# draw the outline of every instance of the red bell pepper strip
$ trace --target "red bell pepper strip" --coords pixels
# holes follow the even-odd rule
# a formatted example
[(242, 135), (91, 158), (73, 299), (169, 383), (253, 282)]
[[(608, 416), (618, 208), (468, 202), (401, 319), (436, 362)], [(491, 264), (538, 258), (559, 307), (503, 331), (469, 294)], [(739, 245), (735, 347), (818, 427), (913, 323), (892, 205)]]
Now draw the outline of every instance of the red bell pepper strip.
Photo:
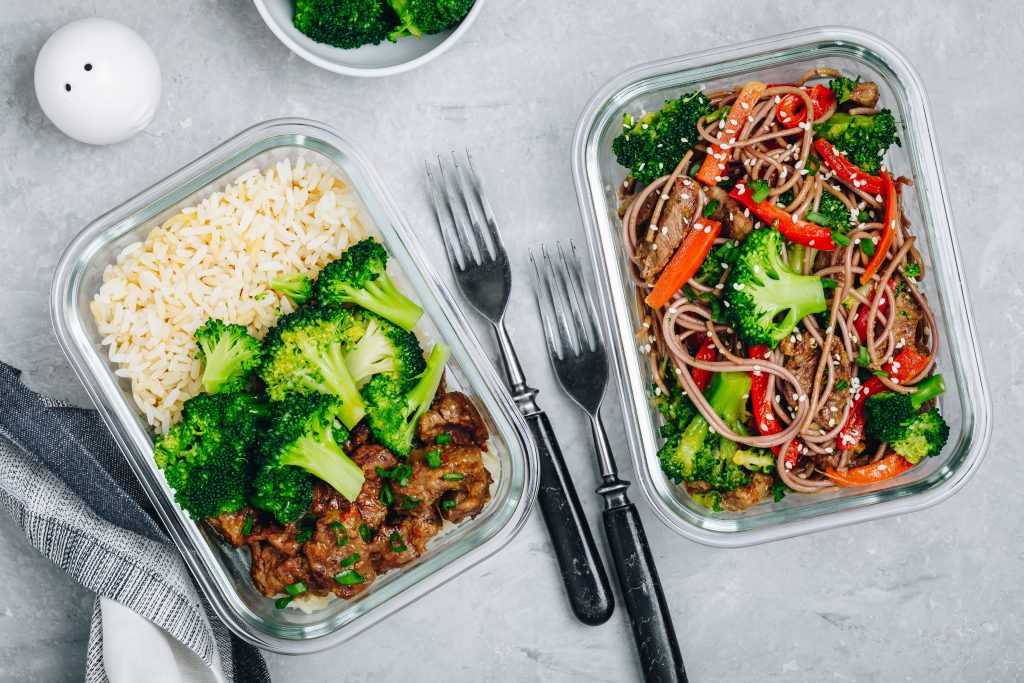
[(870, 464), (840, 472), (831, 468), (825, 468), (825, 475), (837, 485), (842, 487), (859, 486), (871, 484), (893, 478), (911, 469), (914, 465), (898, 454), (890, 454), (878, 461)]
[[(867, 322), (870, 311), (870, 305), (861, 306), (854, 321), (854, 326), (860, 340), (866, 340), (868, 336)], [(888, 304), (888, 297), (883, 293), (878, 306), (878, 311), (884, 311)], [(895, 288), (895, 282), (890, 278), (887, 283), (889, 288)], [(874, 289), (869, 297), (874, 297)]]
[[(785, 128), (795, 128), (807, 122), (807, 112), (802, 98), (794, 94), (790, 94), (782, 97), (777, 109), (776, 117)], [(828, 110), (836, 104), (836, 96), (830, 88), (821, 84), (817, 84), (810, 88), (803, 88), (812, 101), (815, 120), (820, 120)]]
[[(713, 362), (717, 360), (717, 352), (714, 345), (713, 339), (708, 335), (701, 335), (703, 338), (699, 348), (694, 357), (697, 360), (708, 362)], [(714, 372), (694, 367), (691, 371), (691, 375), (699, 391), (704, 391)]]
[(679, 291), (698, 270), (710, 251), (721, 230), (721, 223), (707, 219), (698, 219), (656, 281), (653, 288), (644, 301), (653, 309), (658, 309), (665, 305), (677, 291)]
[(876, 245), (874, 254), (866, 266), (864, 271), (861, 275), (862, 284), (869, 282), (883, 262), (893, 242), (897, 227), (898, 213), (898, 204), (895, 184), (889, 174), (883, 170), (881, 174), (885, 187), (885, 199), (886, 203), (882, 236)]
[[(755, 421), (760, 435), (771, 435), (779, 433), (781, 430), (771, 405), (772, 400), (767, 394), (769, 373), (760, 371), (751, 371), (751, 389), (750, 393)], [(794, 439), (790, 442), (784, 458), (784, 466), (790, 469), (796, 466), (799, 453), (799, 439)], [(768, 347), (763, 345), (749, 346), (748, 352), (751, 359), (767, 359), (770, 353)], [(778, 456), (781, 446), (771, 446), (772, 451)]]
[(726, 162), (731, 154), (731, 146), (746, 123), (754, 106), (766, 88), (766, 84), (751, 80), (742, 89), (733, 103), (718, 135), (720, 142), (710, 146), (706, 157), (696, 176), (697, 180), (709, 186), (715, 186), (725, 175)]
[(745, 206), (758, 218), (764, 222), (777, 228), (782, 235), (789, 241), (822, 251), (833, 251), (836, 246), (829, 228), (796, 218), (767, 199), (756, 204), (753, 200), (753, 193), (745, 183), (738, 183), (728, 195)]
[(826, 140), (819, 138), (814, 141), (813, 145), (818, 154), (832, 170), (838, 179), (850, 186), (870, 194), (879, 195), (886, 189), (882, 177), (869, 175), (842, 155), (834, 145)]
[[(861, 441), (865, 424), (864, 403), (868, 396), (884, 392), (886, 388), (879, 378), (872, 376), (863, 385), (855, 397), (847, 421), (838, 434), (838, 448), (843, 451), (852, 449)], [(889, 373), (889, 379), (902, 383), (908, 382), (922, 372), (931, 358), (906, 347), (888, 364), (883, 369)]]

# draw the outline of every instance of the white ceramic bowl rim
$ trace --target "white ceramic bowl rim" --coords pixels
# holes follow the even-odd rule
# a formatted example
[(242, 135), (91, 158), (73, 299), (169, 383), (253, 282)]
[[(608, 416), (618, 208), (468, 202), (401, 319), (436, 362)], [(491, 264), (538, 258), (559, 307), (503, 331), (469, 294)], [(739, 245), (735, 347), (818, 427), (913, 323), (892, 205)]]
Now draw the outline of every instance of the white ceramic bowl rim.
[(314, 53), (295, 40), (272, 16), (266, 5), (266, 0), (252, 0), (264, 21), (277, 38), (293, 52), (306, 61), (327, 70), (341, 74), (360, 77), (383, 77), (400, 74), (422, 66), (443, 54), (455, 44), (474, 22), (482, 7), (484, 0), (476, 0), (467, 15), (447, 38), (427, 52), (402, 63), (379, 67), (363, 67), (346, 65), (332, 61)]

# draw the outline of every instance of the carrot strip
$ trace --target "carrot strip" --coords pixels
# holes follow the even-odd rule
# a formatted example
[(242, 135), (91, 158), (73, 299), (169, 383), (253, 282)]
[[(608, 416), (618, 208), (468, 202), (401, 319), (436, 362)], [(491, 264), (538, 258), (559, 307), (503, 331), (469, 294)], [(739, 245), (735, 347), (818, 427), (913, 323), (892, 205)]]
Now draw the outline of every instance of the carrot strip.
[(646, 303), (653, 309), (659, 309), (696, 274), (712, 247), (721, 230), (721, 223), (712, 220), (698, 219), (658, 278), (652, 290), (646, 298)]
[(726, 162), (730, 155), (731, 146), (746, 123), (755, 104), (761, 97), (767, 86), (763, 83), (755, 81), (749, 81), (742, 89), (733, 103), (720, 131), (716, 137), (722, 141), (711, 146), (705, 159), (696, 176), (697, 180), (707, 185), (716, 185), (725, 174)]

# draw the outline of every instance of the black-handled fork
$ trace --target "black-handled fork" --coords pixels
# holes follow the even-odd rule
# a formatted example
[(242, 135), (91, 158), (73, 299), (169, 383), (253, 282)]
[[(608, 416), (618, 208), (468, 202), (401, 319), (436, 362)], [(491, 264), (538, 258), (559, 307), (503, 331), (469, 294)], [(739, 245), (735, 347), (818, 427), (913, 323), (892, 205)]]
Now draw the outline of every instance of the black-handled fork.
[(645, 680), (663, 682), (687, 680), (671, 617), (643, 526), (635, 506), (627, 497), (628, 482), (620, 479), (600, 414), (600, 409), (609, 376), (608, 363), (597, 323), (596, 309), (585, 285), (574, 244), (568, 260), (559, 244), (553, 258), (543, 246), (539, 263), (531, 250), (535, 289), (549, 354), (557, 379), (564, 390), (590, 417), (602, 484), (596, 491), (604, 498), (604, 520), (609, 546), (617, 571), (619, 583), (627, 609)]
[(483, 317), (491, 323), (496, 334), (512, 397), (526, 419), (539, 452), (540, 472), (539, 505), (548, 530), (573, 613), (582, 622), (591, 625), (603, 624), (613, 614), (614, 602), (607, 575), (548, 418), (535, 402), (536, 390), (529, 387), (504, 323), (504, 316), (511, 289), (510, 265), (491, 208), (483, 192), (470, 155), (466, 149), (467, 173), (452, 151), (452, 172), (438, 159), (441, 183), (436, 183), (430, 164), (426, 165), (427, 179), (450, 265), (463, 295)]

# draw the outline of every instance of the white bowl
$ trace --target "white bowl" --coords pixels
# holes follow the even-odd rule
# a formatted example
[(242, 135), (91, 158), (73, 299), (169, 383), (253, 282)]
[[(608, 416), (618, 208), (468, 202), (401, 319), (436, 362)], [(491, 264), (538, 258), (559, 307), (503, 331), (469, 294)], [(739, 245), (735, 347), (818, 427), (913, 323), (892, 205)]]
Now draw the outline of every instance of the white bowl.
[(254, 4), (265, 22), (278, 39), (301, 58), (324, 69), (351, 76), (368, 77), (387, 76), (405, 72), (423, 65), (447, 51), (469, 28), (482, 8), (485, 0), (476, 0), (468, 15), (452, 30), (419, 38), (409, 36), (401, 38), (395, 43), (385, 40), (380, 44), (345, 50), (313, 41), (294, 27), (292, 20), (294, 9), (294, 0), (253, 0)]

